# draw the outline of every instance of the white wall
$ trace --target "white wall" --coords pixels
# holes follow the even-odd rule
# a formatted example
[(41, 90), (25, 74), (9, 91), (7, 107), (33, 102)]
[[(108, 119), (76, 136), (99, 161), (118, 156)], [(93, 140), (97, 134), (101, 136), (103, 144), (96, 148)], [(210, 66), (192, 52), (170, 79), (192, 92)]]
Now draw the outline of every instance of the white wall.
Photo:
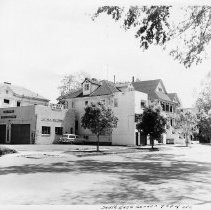
[[(46, 106), (39, 105), (35, 106), (35, 113), (37, 118), (36, 121), (36, 144), (51, 144), (58, 138), (60, 137), (55, 134), (55, 127), (63, 127), (64, 134), (65, 132), (70, 133), (70, 129), (72, 126), (74, 130), (74, 127), (75, 117), (72, 110), (63, 109), (59, 110), (52, 110), (50, 106)], [(52, 129), (51, 130), (50, 134), (42, 134), (42, 126), (48, 126)]]
[[(36, 99), (15, 96), (12, 91), (9, 88), (3, 87), (0, 90), (0, 108), (15, 107), (17, 107), (17, 102), (19, 102), (22, 104), (19, 106), (26, 106), (38, 104), (39, 105), (48, 105), (48, 102)], [(4, 103), (4, 99), (8, 99), (10, 101), (9, 104)], [(6, 94), (6, 89), (9, 92), (7, 93)]]

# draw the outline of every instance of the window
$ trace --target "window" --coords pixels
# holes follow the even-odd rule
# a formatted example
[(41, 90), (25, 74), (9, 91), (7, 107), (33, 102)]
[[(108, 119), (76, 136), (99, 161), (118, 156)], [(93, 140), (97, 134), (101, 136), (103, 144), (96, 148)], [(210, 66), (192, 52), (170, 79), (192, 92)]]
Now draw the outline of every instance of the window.
[(169, 112), (169, 104), (167, 104), (166, 107), (166, 111)]
[(140, 103), (141, 107), (141, 108), (145, 108), (146, 106), (146, 102), (147, 101), (141, 100), (141, 105)]
[(4, 99), (4, 103), (7, 104), (11, 103), (10, 102), (10, 100), (6, 99)]
[(85, 84), (84, 87), (84, 88), (86, 91), (89, 90), (89, 84)]
[(62, 135), (63, 133), (63, 128), (61, 127), (55, 127), (55, 134), (58, 135)]
[(173, 108), (174, 107), (170, 106), (170, 112), (173, 112)]
[(21, 103), (21, 102), (18, 101), (17, 103), (17, 107), (20, 107)]
[(5, 91), (7, 95), (9, 92), (7, 89), (6, 91)]
[(85, 101), (85, 106), (89, 105), (88, 104), (88, 101)]
[(165, 105), (166, 104), (162, 103), (161, 102), (162, 110), (165, 111)]
[(75, 108), (75, 104), (76, 103), (72, 102), (72, 108)]
[(173, 125), (173, 120), (171, 118), (170, 123), (172, 127)]
[(50, 127), (48, 126), (42, 126), (42, 134), (48, 134), (49, 136), (50, 132)]
[(162, 92), (163, 92), (162, 88), (158, 88), (159, 91)]
[(116, 97), (114, 100), (114, 107), (118, 107), (118, 99)]

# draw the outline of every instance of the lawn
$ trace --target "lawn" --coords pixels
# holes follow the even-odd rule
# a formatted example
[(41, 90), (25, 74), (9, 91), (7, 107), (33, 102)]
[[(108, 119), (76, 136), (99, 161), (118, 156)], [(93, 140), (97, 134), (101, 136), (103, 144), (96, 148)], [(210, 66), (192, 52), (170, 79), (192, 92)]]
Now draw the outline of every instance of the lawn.
[(204, 145), (192, 145), (192, 148), (170, 146), (166, 149), (159, 151), (152, 152), (146, 151), (138, 151), (134, 152), (93, 156), (78, 156), (71, 152), (71, 146), (67, 147), (54, 146), (48, 147), (43, 147), (34, 145), (35, 147), (29, 146), (27, 151), (27, 146), (15, 147), (20, 153), (2, 156), (0, 160), (0, 183), (1, 189), (0, 204), (81, 204), (109, 204), (113, 203), (122, 204), (154, 204), (210, 204), (211, 200), (210, 196), (211, 192), (211, 147)]

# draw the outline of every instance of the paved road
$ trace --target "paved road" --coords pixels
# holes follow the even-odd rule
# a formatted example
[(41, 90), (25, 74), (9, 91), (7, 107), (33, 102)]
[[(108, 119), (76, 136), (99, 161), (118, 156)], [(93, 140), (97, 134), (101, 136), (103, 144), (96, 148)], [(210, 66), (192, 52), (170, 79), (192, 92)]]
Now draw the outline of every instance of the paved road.
[(55, 145), (50, 146), (28, 145), (17, 146), (10, 146), (17, 149), (20, 153), (0, 157), (0, 204), (91, 204), (114, 203), (130, 203), (183, 204), (211, 204), (211, 146), (198, 145), (194, 145), (190, 148), (182, 147), (175, 147), (171, 146), (167, 149), (157, 152), (142, 152), (95, 156), (78, 157), (71, 153), (73, 149), (70, 145)]

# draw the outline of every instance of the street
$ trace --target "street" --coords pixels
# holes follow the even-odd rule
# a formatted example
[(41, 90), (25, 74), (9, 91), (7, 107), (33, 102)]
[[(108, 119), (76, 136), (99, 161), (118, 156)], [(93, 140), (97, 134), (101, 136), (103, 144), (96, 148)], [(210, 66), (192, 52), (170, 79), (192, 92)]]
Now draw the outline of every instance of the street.
[[(99, 155), (78, 156), (71, 152), (73, 145), (10, 145), (10, 148), (16, 149), (18, 153), (0, 157), (0, 204), (68, 204), (72, 205), (77, 204), (111, 204), (113, 203), (122, 204), (187, 204), (191, 205), (198, 204), (211, 204), (211, 146), (195, 144), (188, 148), (181, 146), (163, 146), (164, 150), (151, 152), (149, 151), (139, 151), (126, 153)], [(95, 146), (90, 146), (89, 149), (95, 149)], [(104, 147), (108, 149), (111, 147)]]

